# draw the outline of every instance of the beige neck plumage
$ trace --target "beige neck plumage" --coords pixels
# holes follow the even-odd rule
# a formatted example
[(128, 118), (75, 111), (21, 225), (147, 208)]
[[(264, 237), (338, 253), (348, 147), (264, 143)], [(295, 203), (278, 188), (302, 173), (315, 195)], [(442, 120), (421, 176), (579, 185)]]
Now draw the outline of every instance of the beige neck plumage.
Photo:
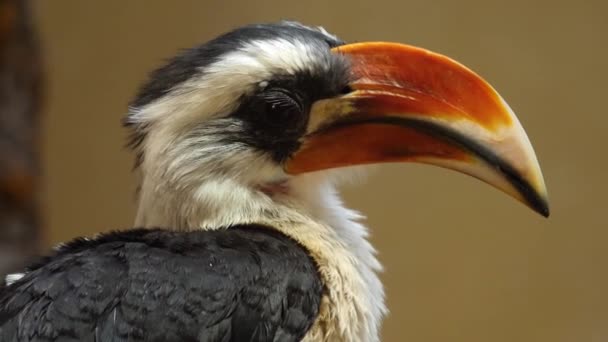
[(231, 225), (253, 223), (267, 225), (293, 238), (306, 248), (319, 266), (319, 270), (328, 290), (323, 299), (320, 313), (313, 327), (303, 341), (353, 341), (374, 342), (379, 340), (379, 327), (386, 310), (384, 303), (384, 292), (377, 274), (381, 267), (375, 256), (375, 251), (367, 240), (367, 229), (357, 221), (362, 218), (355, 212), (345, 208), (329, 182), (320, 176), (304, 176), (289, 182), (289, 191), (270, 195), (262, 191), (225, 179), (204, 182), (195, 188), (177, 191), (167, 188), (159, 183), (144, 179), (140, 195), (140, 205), (136, 224), (140, 227), (170, 227), (174, 229), (214, 229)]

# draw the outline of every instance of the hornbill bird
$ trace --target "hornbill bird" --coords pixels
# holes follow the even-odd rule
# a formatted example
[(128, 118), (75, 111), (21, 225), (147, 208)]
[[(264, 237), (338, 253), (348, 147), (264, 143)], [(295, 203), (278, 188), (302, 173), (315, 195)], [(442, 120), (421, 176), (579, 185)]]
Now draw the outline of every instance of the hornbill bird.
[(456, 170), (491, 184), (545, 216), (549, 215), (545, 185), (534, 151), (516, 116), (494, 89), (471, 70), (444, 56), (409, 45), (381, 42), (347, 44), (324, 30), (289, 21), (240, 27), (193, 49), (185, 50), (153, 73), (134, 100), (124, 123), (131, 133), (130, 145), (136, 155), (136, 165), (141, 175), (136, 229), (103, 234), (91, 239), (80, 238), (61, 246), (20, 275), (12, 277), (0, 294), (0, 341), (379, 341), (379, 328), (386, 309), (382, 285), (377, 274), (382, 268), (358, 214), (344, 207), (335, 190), (335, 183), (362, 165), (387, 162), (421, 162)]

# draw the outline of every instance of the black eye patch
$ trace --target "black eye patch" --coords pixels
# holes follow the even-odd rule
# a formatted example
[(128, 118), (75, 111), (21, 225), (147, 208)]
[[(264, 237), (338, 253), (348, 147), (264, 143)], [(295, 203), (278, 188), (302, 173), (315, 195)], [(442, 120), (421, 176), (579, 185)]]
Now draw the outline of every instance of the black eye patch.
[(258, 96), (260, 101), (263, 101), (266, 105), (265, 112), (268, 116), (267, 118), (270, 122), (270, 124), (289, 124), (289, 119), (295, 119), (294, 115), (300, 114), (304, 112), (303, 104), (301, 103), (302, 99), (296, 99), (296, 94), (291, 94), (288, 90), (279, 88), (271, 88), (264, 91)]
[(243, 99), (239, 109), (232, 115), (241, 119), (245, 129), (245, 135), (239, 138), (242, 142), (271, 153), (275, 160), (282, 161), (299, 147), (299, 139), (305, 132), (308, 119), (308, 113), (309, 103), (293, 91), (273, 85), (269, 85), (255, 94)]
[(283, 141), (293, 139), (293, 134), (302, 134), (307, 122), (307, 104), (303, 103), (303, 99), (286, 89), (270, 87), (257, 94), (250, 98), (245, 105), (248, 112), (248, 120), (260, 129), (272, 133), (275, 139)]
[(343, 92), (349, 92), (348, 83), (344, 66), (340, 65), (328, 71), (311, 70), (289, 75), (277, 75), (271, 80), (261, 83), (255, 92), (241, 99), (239, 108), (231, 116), (239, 118), (244, 126), (244, 136), (235, 138), (249, 145), (270, 153), (277, 162), (282, 162), (299, 148), (302, 136), (305, 135), (309, 119), (310, 109), (315, 101), (340, 95)]

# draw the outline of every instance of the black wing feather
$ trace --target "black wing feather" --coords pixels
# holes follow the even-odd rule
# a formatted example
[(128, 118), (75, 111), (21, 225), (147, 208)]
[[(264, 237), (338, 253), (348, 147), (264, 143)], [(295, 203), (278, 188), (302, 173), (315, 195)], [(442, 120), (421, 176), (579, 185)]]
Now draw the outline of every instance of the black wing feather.
[(315, 263), (301, 246), (289, 238), (271, 229), (259, 226), (239, 226), (214, 231), (174, 232), (163, 230), (134, 230), (103, 235), (93, 240), (76, 240), (34, 266), (20, 281), (0, 290), (0, 341), (166, 341), (299, 341), (311, 326), (318, 312), (323, 288)]

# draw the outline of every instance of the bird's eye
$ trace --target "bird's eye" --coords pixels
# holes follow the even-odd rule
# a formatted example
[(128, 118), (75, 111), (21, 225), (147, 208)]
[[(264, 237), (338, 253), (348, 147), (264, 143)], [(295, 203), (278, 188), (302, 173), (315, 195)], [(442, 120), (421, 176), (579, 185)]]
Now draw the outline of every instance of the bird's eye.
[(243, 134), (239, 137), (242, 142), (255, 147), (263, 151), (269, 152), (275, 160), (282, 161), (298, 148), (301, 136), (305, 133), (308, 120), (308, 110), (310, 106), (307, 97), (303, 96), (298, 93), (276, 85), (266, 85), (256, 93), (244, 98), (240, 106), (233, 115), (240, 120), (240, 123), (244, 129)]
[(303, 112), (303, 108), (300, 101), (298, 101), (294, 95), (283, 89), (277, 88), (273, 89), (268, 89), (258, 95), (256, 107), (256, 115), (259, 115), (261, 120), (265, 121), (268, 126), (275, 127), (279, 127), (286, 130), (293, 130), (299, 128)]

